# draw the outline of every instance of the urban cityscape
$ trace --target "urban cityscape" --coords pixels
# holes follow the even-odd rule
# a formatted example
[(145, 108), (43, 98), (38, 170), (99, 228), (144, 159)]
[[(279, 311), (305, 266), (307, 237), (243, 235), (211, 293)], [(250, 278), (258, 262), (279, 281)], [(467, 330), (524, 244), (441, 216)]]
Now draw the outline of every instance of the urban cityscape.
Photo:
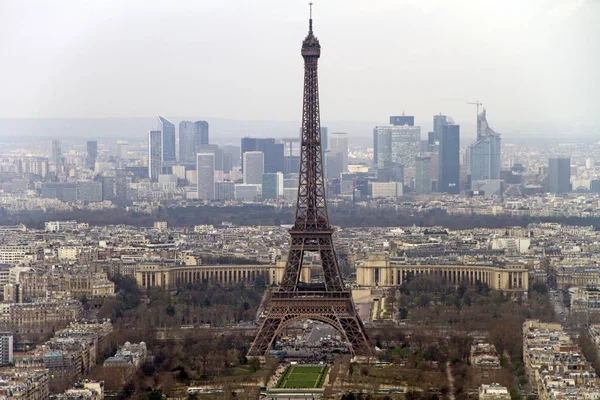
[[(471, 118), (454, 118), (442, 110), (428, 115), (411, 112), (411, 100), (404, 98), (392, 116), (382, 111), (379, 123), (350, 134), (343, 123), (321, 123), (321, 114), (333, 99), (319, 93), (329, 82), (321, 76), (320, 58), (336, 53), (336, 44), (318, 40), (321, 23), (310, 2), (303, 24), (301, 49), (303, 76), (294, 132), (234, 135), (209, 116), (186, 118), (157, 114), (141, 134), (119, 137), (88, 134), (27, 137), (19, 132), (20, 122), (0, 126), (0, 399), (46, 400), (161, 399), (421, 399), (538, 400), (600, 399), (600, 129), (586, 127), (583, 134), (541, 138), (520, 137), (518, 129), (506, 135), (495, 121), (499, 112), (486, 103), (486, 90), (459, 102)], [(447, 108), (456, 109), (456, 100), (448, 100)]]

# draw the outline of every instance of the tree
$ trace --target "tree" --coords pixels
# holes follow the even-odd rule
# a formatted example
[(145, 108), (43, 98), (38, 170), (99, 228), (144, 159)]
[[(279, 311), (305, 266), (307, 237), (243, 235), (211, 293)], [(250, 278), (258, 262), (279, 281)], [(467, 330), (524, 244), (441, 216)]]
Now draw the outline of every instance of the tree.
[(255, 289), (259, 289), (264, 290), (266, 286), (266, 284), (265, 277), (261, 274), (260, 274), (256, 276), (253, 282), (253, 285)]
[(149, 393), (148, 400), (162, 400), (164, 396), (162, 390), (153, 390), (150, 394)]

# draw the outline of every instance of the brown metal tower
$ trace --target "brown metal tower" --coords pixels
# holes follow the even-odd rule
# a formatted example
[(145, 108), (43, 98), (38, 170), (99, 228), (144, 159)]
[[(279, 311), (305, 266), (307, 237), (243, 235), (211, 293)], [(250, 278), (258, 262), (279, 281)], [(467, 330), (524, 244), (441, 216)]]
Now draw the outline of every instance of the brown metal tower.
[[(339, 269), (332, 239), (333, 229), (328, 223), (322, 157), (317, 66), (320, 53), (320, 45), (312, 30), (312, 14), (309, 21), (309, 32), (303, 42), (301, 53), (304, 59), (304, 92), (302, 122), (301, 155), (297, 204), (294, 227), (290, 230), (291, 240), (290, 249), (284, 274), (278, 290), (273, 292), (265, 310), (261, 327), (249, 351), (248, 356), (263, 356), (267, 354), (274, 340), (283, 328), (296, 321), (309, 319), (324, 322), (336, 328), (350, 345), (352, 353), (356, 355), (367, 355), (371, 353), (364, 327), (356, 312), (350, 291), (345, 288)], [(319, 254), (322, 263), (324, 283), (316, 285), (300, 281), (304, 252), (315, 252)]]

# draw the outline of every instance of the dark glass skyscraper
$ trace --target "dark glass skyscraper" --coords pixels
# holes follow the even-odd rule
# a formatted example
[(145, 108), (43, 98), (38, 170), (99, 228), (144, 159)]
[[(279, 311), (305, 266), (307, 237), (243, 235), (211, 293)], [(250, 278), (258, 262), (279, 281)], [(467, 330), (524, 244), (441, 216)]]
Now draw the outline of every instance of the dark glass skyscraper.
[(194, 133), (196, 148), (197, 148), (201, 145), (209, 145), (209, 125), (207, 121), (197, 121), (193, 124), (195, 124), (195, 133)]
[(176, 161), (176, 129), (174, 124), (170, 121), (164, 118), (165, 117), (158, 116), (158, 130), (162, 132), (161, 136), (162, 148), (162, 157), (163, 167), (169, 165), (173, 165)]
[(569, 192), (571, 191), (570, 176), (570, 158), (566, 157), (559, 157), (555, 158), (549, 158), (548, 188), (549, 192), (559, 194)]
[(414, 126), (414, 116), (407, 116), (404, 115), (400, 116), (390, 116), (390, 125), (403, 126), (403, 125)]
[(452, 194), (460, 194), (460, 125), (442, 125), (441, 130), (439, 153), (439, 191)]
[(88, 169), (94, 169), (97, 158), (97, 141), (87, 141), (87, 150), (86, 165)]

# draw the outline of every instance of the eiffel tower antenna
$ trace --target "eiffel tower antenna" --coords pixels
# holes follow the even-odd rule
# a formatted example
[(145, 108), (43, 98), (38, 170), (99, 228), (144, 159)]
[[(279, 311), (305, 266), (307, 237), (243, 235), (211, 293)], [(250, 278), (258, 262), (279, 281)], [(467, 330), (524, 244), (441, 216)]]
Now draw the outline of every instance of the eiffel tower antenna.
[[(346, 289), (339, 269), (332, 237), (334, 230), (329, 224), (326, 203), (322, 155), (318, 85), (318, 61), (321, 49), (318, 39), (312, 33), (312, 3), (309, 3), (310, 9), (309, 32), (302, 44), (301, 54), (304, 60), (304, 84), (300, 165), (297, 202), (294, 225), (289, 232), (291, 237), (289, 253), (283, 276), (278, 289), (272, 293), (266, 305), (260, 328), (247, 356), (261, 357), (268, 353), (275, 339), (285, 327), (297, 321), (310, 319), (326, 323), (337, 329), (350, 346), (350, 350), (353, 355), (372, 355), (364, 327), (356, 311), (350, 290)], [(323, 271), (324, 283), (314, 284), (302, 281), (303, 260), (305, 252), (319, 253)]]

